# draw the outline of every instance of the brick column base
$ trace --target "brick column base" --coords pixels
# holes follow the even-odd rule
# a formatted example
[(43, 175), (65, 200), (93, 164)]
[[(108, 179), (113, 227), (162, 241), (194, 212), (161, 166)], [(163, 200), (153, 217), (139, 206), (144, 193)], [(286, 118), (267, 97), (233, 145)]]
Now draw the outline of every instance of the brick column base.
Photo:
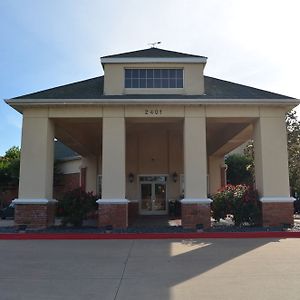
[(211, 200), (209, 199), (183, 199), (181, 202), (182, 207), (181, 205), (182, 224), (183, 228), (188, 228), (195, 229), (197, 224), (202, 224), (203, 228), (210, 228), (211, 226), (211, 210), (210, 206)]
[(124, 199), (101, 199), (97, 201), (98, 205), (98, 227), (112, 226), (113, 228), (122, 229), (127, 228), (128, 226), (128, 200)]
[(129, 224), (131, 224), (138, 218), (139, 210), (139, 203), (136, 201), (132, 201), (130, 200), (128, 204), (128, 220)]
[(52, 201), (47, 201), (49, 202), (44, 204), (40, 203), (28, 203), (31, 202), (27, 200), (28, 204), (19, 202), (23, 200), (18, 199), (13, 201), (16, 203), (15, 209), (15, 216), (14, 221), (17, 226), (21, 225), (25, 225), (30, 228), (45, 228), (54, 225), (55, 219), (56, 202)]
[(262, 199), (262, 222), (264, 227), (275, 226), (281, 226), (286, 224), (291, 225), (293, 225), (294, 221), (293, 216), (294, 211), (293, 202), (264, 202)]

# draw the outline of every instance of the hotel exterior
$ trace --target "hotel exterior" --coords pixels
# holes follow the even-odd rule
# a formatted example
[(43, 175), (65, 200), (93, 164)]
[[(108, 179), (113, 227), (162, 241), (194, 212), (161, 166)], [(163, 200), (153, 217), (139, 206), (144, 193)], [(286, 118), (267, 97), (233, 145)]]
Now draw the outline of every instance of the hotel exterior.
[(94, 78), (7, 100), (9, 105), (23, 114), (23, 120), (19, 196), (14, 201), (16, 205), (15, 223), (44, 228), (54, 223), (53, 175), (54, 139), (57, 139), (81, 155), (80, 166), (81, 182), (86, 191), (102, 194), (97, 202), (99, 206), (99, 226), (111, 225), (115, 228), (127, 228), (128, 216), (168, 214), (168, 201), (182, 199), (182, 227), (193, 228), (199, 223), (209, 228), (211, 212), (209, 195), (214, 194), (225, 182), (223, 156), (251, 138), (255, 142), (255, 179), (261, 202), (264, 227), (293, 223), (293, 204), (294, 198), (290, 197), (288, 173), (288, 160), (285, 121), (285, 113), (297, 105), (298, 100), (285, 96), (206, 76), (203, 72), (207, 61), (206, 57), (181, 53), (154, 48), (101, 57), (104, 76)]

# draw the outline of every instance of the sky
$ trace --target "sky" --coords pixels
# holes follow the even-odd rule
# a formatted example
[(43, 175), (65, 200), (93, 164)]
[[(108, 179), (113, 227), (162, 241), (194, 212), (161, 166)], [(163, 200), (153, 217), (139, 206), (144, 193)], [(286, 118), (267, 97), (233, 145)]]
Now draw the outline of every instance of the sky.
[(0, 156), (12, 146), (20, 146), (21, 138), (22, 116), (6, 104), (3, 100), (41, 90), (98, 76), (103, 74), (100, 62), (101, 56), (148, 48), (151, 42), (162, 41), (160, 48), (199, 55), (207, 56), (208, 60), (205, 70), (206, 75), (286, 95), (300, 99), (299, 55), (300, 51), (300, 20), (299, 16), (300, 4), (299, 0), (174, 0), (15, 0), (0, 0)]

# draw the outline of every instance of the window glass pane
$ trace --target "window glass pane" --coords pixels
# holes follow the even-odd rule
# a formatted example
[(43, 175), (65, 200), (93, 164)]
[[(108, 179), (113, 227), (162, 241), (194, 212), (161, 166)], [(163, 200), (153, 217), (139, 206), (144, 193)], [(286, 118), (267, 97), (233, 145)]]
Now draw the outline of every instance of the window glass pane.
[(183, 69), (178, 69), (176, 70), (177, 76), (177, 78), (183, 78)]
[(132, 69), (132, 78), (139, 78), (139, 70), (137, 69)]
[(138, 87), (142, 88), (146, 88), (146, 79), (140, 79), (140, 86)]
[(139, 83), (138, 85), (139, 81), (138, 79), (132, 79), (132, 88), (138, 88), (139, 87)]
[(166, 78), (166, 80), (169, 76), (169, 70), (167, 69), (162, 69), (162, 78)]
[(183, 88), (183, 69), (147, 69), (125, 69), (125, 83), (124, 81), (125, 88)]
[(154, 78), (157, 79), (161, 78), (161, 69), (154, 69)]
[(146, 69), (140, 69), (140, 78), (146, 78)]
[(176, 88), (176, 79), (170, 79), (170, 84), (169, 82), (170, 86), (168, 87), (172, 88)]
[(176, 76), (176, 70), (174, 69), (170, 69), (169, 72), (170, 76), (169, 74), (170, 78), (175, 78)]
[(169, 86), (168, 81), (170, 80), (166, 79), (162, 79), (162, 88), (168, 88)]
[(125, 78), (131, 78), (132, 70), (130, 69), (125, 69)]
[(148, 77), (147, 82), (147, 88), (153, 88), (154, 84), (153, 79), (149, 79)]
[(131, 88), (131, 79), (125, 79), (125, 88)]
[(177, 88), (183, 88), (183, 79), (177, 79)]
[(146, 74), (147, 72), (147, 78), (153, 78), (153, 69), (147, 69), (146, 72), (147, 70)]
[(154, 79), (154, 88), (161, 88), (161, 80), (159, 79)]

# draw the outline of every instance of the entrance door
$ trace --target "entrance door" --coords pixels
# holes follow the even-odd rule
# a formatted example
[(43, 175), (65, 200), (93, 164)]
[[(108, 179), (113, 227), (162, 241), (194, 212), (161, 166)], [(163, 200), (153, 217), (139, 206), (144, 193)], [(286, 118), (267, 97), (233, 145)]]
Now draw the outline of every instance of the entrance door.
[(166, 202), (167, 198), (166, 191), (166, 176), (140, 176), (140, 190), (141, 192), (140, 211), (141, 214), (150, 214), (152, 215), (167, 214), (167, 207)]

